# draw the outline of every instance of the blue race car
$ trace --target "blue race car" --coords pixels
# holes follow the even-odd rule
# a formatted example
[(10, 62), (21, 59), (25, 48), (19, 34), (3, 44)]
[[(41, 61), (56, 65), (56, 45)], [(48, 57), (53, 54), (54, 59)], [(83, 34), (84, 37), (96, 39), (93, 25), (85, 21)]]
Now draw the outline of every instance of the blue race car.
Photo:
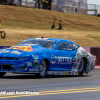
[(62, 39), (50, 38), (46, 38), (43, 37), (39, 38), (31, 38), (24, 41), (15, 46), (5, 49), (1, 49), (0, 52), (0, 77), (2, 77), (7, 73), (5, 72), (20, 73), (32, 73), (37, 75), (41, 77), (45, 77), (47, 75), (74, 75), (81, 76), (85, 73), (89, 73), (91, 70), (95, 69), (95, 60), (94, 56), (89, 53), (90, 52), (85, 51), (82, 47), (75, 43), (71, 41)]

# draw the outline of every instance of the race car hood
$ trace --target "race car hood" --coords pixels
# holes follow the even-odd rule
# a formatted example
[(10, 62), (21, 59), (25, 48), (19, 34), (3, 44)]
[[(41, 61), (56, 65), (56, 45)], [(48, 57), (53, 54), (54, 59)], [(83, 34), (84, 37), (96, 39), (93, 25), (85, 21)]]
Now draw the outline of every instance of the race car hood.
[(40, 51), (40, 50), (44, 50), (46, 48), (41, 47), (41, 45), (22, 45), (18, 46), (13, 46), (9, 48), (5, 49), (1, 49), (0, 52), (0, 57), (26, 57), (32, 55), (32, 54)]

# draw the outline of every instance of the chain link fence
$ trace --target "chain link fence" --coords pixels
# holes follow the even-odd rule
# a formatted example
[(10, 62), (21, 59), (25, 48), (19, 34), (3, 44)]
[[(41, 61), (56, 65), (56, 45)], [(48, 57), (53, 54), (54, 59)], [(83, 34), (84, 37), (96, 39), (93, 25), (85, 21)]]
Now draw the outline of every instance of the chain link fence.
[(86, 3), (78, 2), (72, 1), (74, 2), (68, 2), (64, 5), (59, 5), (58, 7), (58, 11), (62, 11), (70, 13), (75, 13), (82, 14), (86, 14), (87, 6), (87, 4)]
[(63, 12), (61, 11), (71, 13), (84, 14), (95, 15), (100, 14), (100, 5), (90, 4), (85, 3), (81, 2), (77, 2), (73, 1), (74, 2), (67, 2), (64, 4), (54, 5), (53, 3), (52, 8), (52, 10), (60, 11)]

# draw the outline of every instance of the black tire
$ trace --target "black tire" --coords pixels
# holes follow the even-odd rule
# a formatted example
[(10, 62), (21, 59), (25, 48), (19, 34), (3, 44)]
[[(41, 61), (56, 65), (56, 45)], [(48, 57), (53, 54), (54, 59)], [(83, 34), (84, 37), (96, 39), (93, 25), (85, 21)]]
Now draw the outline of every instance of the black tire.
[(51, 29), (55, 28), (55, 25), (52, 25)]
[(3, 31), (1, 31), (1, 38), (5, 38), (6, 37), (6, 33)]
[(40, 67), (40, 71), (39, 74), (36, 75), (41, 78), (42, 78), (46, 77), (47, 73), (47, 69), (48, 65), (46, 61), (47, 60), (43, 60), (41, 63)]
[(78, 72), (78, 76), (83, 76), (85, 69), (85, 63), (84, 59), (81, 59), (81, 60), (79, 64)]
[(0, 72), (0, 78), (4, 76), (6, 73), (7, 72)]

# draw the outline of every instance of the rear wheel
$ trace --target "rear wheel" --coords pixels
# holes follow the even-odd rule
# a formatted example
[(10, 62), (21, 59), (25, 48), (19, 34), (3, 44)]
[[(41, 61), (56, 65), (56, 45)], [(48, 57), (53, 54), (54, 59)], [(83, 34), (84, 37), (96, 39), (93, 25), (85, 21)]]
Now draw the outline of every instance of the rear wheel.
[(82, 58), (81, 61), (79, 63), (78, 72), (78, 76), (83, 76), (85, 69), (85, 62)]
[(4, 76), (6, 73), (7, 72), (0, 72), (0, 78)]
[(40, 71), (38, 75), (38, 76), (44, 78), (42, 77), (46, 77), (47, 73), (47, 69), (48, 65), (46, 61), (44, 59), (41, 63), (40, 67)]

